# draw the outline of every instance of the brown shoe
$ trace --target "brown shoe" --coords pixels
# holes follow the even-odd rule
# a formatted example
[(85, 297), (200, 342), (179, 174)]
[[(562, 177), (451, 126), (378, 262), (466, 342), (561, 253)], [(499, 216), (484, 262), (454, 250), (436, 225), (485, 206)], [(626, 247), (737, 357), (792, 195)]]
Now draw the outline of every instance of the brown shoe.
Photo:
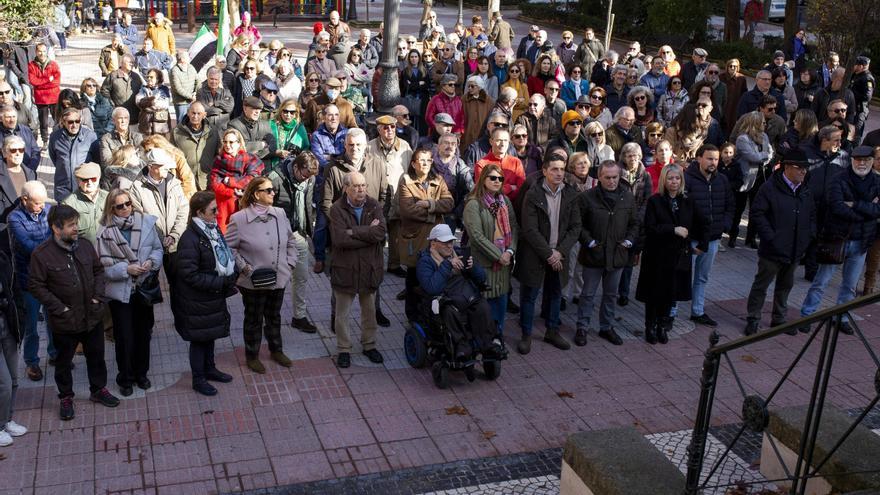
[(281, 351), (271, 352), (270, 358), (274, 361), (280, 365), (287, 368), (291, 367), (292, 363), (290, 359)]
[(260, 374), (265, 374), (266, 370), (263, 364), (259, 359), (260, 358), (247, 358), (246, 363), (247, 367), (254, 372)]
[(322, 261), (316, 261), (313, 266), (313, 272), (318, 274), (323, 272), (324, 270), (324, 262)]
[(32, 366), (27, 366), (26, 371), (28, 378), (33, 381), (39, 381), (43, 380), (43, 373), (40, 367), (36, 365), (30, 365)]

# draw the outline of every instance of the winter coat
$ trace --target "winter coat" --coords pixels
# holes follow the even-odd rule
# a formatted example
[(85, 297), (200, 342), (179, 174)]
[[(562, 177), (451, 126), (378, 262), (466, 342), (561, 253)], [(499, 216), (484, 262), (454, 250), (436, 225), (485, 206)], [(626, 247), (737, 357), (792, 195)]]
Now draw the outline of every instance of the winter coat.
[[(104, 266), (106, 282), (102, 296), (106, 299), (125, 303), (129, 303), (131, 295), (135, 288), (138, 281), (127, 272), (129, 260), (120, 260), (109, 266)], [(157, 271), (162, 268), (163, 256), (163, 246), (156, 227), (156, 217), (148, 214), (143, 214), (143, 225), (140, 238), (140, 244), (137, 250), (137, 263), (142, 264), (148, 260), (152, 261), (152, 271)], [(102, 241), (99, 239), (96, 246), (99, 257), (103, 255)], [(98, 237), (107, 227), (101, 226), (98, 229)]]
[[(880, 196), (880, 175), (876, 174), (871, 171), (864, 177), (858, 177), (851, 167), (847, 167), (829, 184), (826, 194), (826, 202), (828, 209), (819, 231), (820, 235), (839, 238), (845, 237), (851, 241), (862, 241), (862, 250), (865, 251), (875, 239), (877, 234), (877, 220), (880, 216), (880, 203), (874, 201)], [(853, 206), (847, 206), (848, 201)]]
[[(172, 142), (183, 154), (192, 172), (199, 171), (195, 175), (206, 178), (210, 173), (220, 145), (219, 136), (215, 128), (209, 124), (207, 120), (203, 120), (201, 134), (197, 137), (189, 126), (186, 119), (172, 130)], [(201, 191), (206, 188), (206, 184), (200, 183), (199, 187)]]
[(209, 342), (229, 335), (231, 317), (225, 300), (235, 292), (234, 287), (239, 275), (237, 272), (229, 276), (219, 276), (216, 271), (216, 260), (213, 248), (209, 239), (199, 227), (190, 222), (179, 241), (176, 262), (176, 270), (174, 280), (176, 297), (172, 302), (173, 308), (176, 302), (178, 307), (173, 312), (175, 329), (185, 341)]
[[(331, 103), (326, 93), (322, 92), (308, 102), (303, 113), (302, 121), (307, 130), (315, 130), (322, 122), (321, 114), (326, 106)], [(350, 102), (340, 95), (332, 103), (338, 107), (340, 114), (339, 120), (340, 125), (350, 129), (358, 127), (358, 124), (354, 115), (354, 108)]]
[[(0, 159), (0, 233), (6, 228), (7, 217), (20, 202), (19, 195), (14, 186), (4, 163)], [(37, 179), (36, 171), (23, 166), (21, 169), (26, 181), (35, 180)], [(8, 240), (0, 234), (0, 242)], [(4, 245), (2, 249), (6, 250)]]
[(344, 143), (348, 132), (348, 128), (340, 124), (335, 134), (331, 134), (322, 122), (311, 135), (310, 146), (311, 150), (318, 160), (322, 170), (326, 167), (332, 157), (340, 154), (344, 152)]
[[(236, 211), (238, 207), (238, 198), (235, 194), (235, 189), (244, 190), (253, 178), (260, 176), (264, 170), (264, 164), (260, 159), (241, 149), (235, 156), (229, 155), (224, 151), (220, 151), (214, 162), (209, 178), (209, 187), (215, 192), (218, 205), (224, 205), (223, 209), (219, 210), (217, 222), (221, 229), (225, 234), (228, 221), (227, 211)], [(224, 179), (228, 177), (228, 183), (224, 183)]]
[(687, 91), (683, 89), (676, 92), (668, 91), (661, 96), (657, 106), (657, 120), (666, 127), (672, 126), (674, 120), (683, 107), (688, 103), (689, 99)]
[(48, 216), (51, 206), (47, 204), (40, 213), (35, 215), (26, 210), (20, 203), (8, 216), (7, 222), (14, 263), (17, 287), (24, 291), (28, 290), (29, 272), (30, 259), (33, 252), (37, 247), (53, 235), (48, 223)]
[(52, 132), (49, 139), (49, 157), (55, 167), (54, 180), (54, 197), (56, 201), (60, 201), (79, 188), (74, 179), (74, 171), (83, 163), (96, 161), (97, 137), (91, 129), (81, 126), (80, 131), (72, 137), (65, 129), (57, 129)]
[(593, 68), (596, 63), (604, 58), (605, 51), (605, 47), (603, 43), (597, 39), (588, 40), (584, 37), (575, 54), (574, 62), (580, 66), (582, 70), (582, 78), (590, 80)]
[(136, 103), (141, 110), (139, 114), (138, 123), (138, 129), (141, 133), (146, 135), (157, 134), (168, 135), (171, 129), (170, 124), (171, 119), (169, 107), (171, 103), (171, 94), (168, 86), (161, 85), (155, 88), (150, 88), (147, 86), (142, 86), (136, 97)]
[(386, 151), (381, 143), (381, 138), (378, 137), (369, 141), (367, 145), (367, 154), (371, 155), (384, 164), (386, 171), (388, 186), (387, 198), (395, 198), (385, 203), (386, 208), (383, 212), (387, 220), (398, 219), (396, 193), (400, 178), (408, 168), (412, 155), (412, 149), (406, 141), (400, 138), (395, 137), (392, 146)]
[(605, 137), (605, 142), (614, 152), (614, 156), (619, 156), (622, 148), (626, 143), (634, 142), (644, 146), (645, 141), (642, 130), (634, 124), (629, 131), (625, 133), (616, 123), (606, 128)]
[(166, 53), (155, 49), (148, 51), (141, 49), (135, 53), (134, 57), (135, 61), (135, 66), (140, 74), (145, 78), (147, 73), (150, 69), (156, 69), (164, 71), (170, 70), (175, 60)]
[(368, 68), (372, 70), (376, 69), (380, 60), (378, 53), (373, 45), (368, 42), (365, 47), (361, 45), (359, 40), (353, 47), (359, 48), (362, 52), (362, 59), (364, 63)]
[(432, 256), (430, 249), (425, 249), (419, 255), (418, 262), (416, 267), (417, 277), (420, 289), (429, 296), (434, 297), (443, 295), (454, 303), (458, 302), (465, 303), (476, 300), (480, 298), (479, 286), (486, 282), (486, 273), (481, 265), (474, 263), (471, 268), (455, 272), (449, 259), (444, 259), (439, 265)]
[(515, 201), (525, 181), (525, 172), (521, 162), (515, 155), (508, 154), (503, 158), (499, 158), (490, 151), (485, 157), (477, 162), (474, 169), (474, 176), (478, 182), (484, 166), (491, 164), (498, 165), (504, 177), (504, 181), (502, 189), (502, 193), (512, 201)]
[(639, 85), (650, 88), (654, 92), (655, 101), (658, 101), (666, 93), (670, 77), (664, 73), (660, 73), (658, 76), (651, 71), (647, 71), (639, 80)]
[[(271, 181), (275, 190), (274, 205), (284, 211), (290, 223), (293, 232), (297, 232), (304, 237), (312, 237), (315, 219), (314, 192), (316, 179), (314, 175), (307, 179), (300, 190), (296, 186), (302, 183), (296, 181), (292, 171), (293, 160), (288, 159), (273, 168), (267, 176)], [(304, 195), (304, 203), (305, 219), (299, 219), (296, 207), (297, 195)], [(305, 224), (305, 231), (298, 230), (301, 222)]]
[(465, 126), (460, 142), (459, 149), (467, 149), (473, 142), (477, 140), (484, 127), (482, 125), (488, 117), (492, 108), (495, 104), (495, 100), (488, 96), (485, 91), (481, 90), (478, 97), (473, 97), (469, 94), (462, 97)]
[(157, 23), (155, 19), (151, 19), (148, 23), (145, 37), (151, 39), (153, 43), (154, 50), (160, 51), (172, 56), (175, 54), (175, 39), (173, 31), (173, 25), (172, 21), (166, 18), (161, 23)]
[(324, 181), (322, 195), (322, 201), (320, 206), (325, 214), (329, 214), (330, 209), (335, 202), (344, 195), (343, 179), (349, 172), (357, 171), (364, 175), (367, 187), (367, 195), (380, 203), (383, 207), (387, 199), (388, 184), (385, 164), (379, 158), (366, 154), (360, 167), (357, 167), (342, 153), (332, 159), (324, 170)]
[(136, 51), (136, 47), (139, 41), (139, 38), (136, 26), (132, 24), (133, 25), (124, 26), (120, 23), (114, 27), (114, 33), (122, 36), (123, 42), (132, 54)]
[[(498, 265), (496, 270), (495, 263), (502, 257), (503, 251), (491, 241), (495, 231), (495, 219), (481, 198), (468, 197), (463, 212), (463, 224), (468, 236), (474, 263), (480, 265), (487, 273), (486, 283), (489, 289), (482, 294), (487, 298), (505, 297), (510, 289), (512, 265), (504, 266)], [(513, 206), (509, 198), (503, 196), (507, 207), (512, 239), (509, 248), (516, 254), (518, 248), (519, 230)]]
[(18, 123), (14, 128), (8, 129), (4, 126), (0, 124), (0, 143), (7, 138), (11, 136), (18, 136), (25, 142), (25, 154), (23, 166), (35, 172), (40, 164), (41, 158), (41, 149), (37, 144), (32, 130), (22, 123)]
[[(169, 70), (169, 81), (171, 90), (172, 102), (174, 105), (187, 104), (196, 98), (199, 87), (199, 82), (198, 73), (192, 65), (188, 64), (184, 67), (179, 64), (177, 64)], [(178, 120), (182, 119), (184, 115), (179, 115)]]
[(60, 91), (61, 75), (59, 65), (54, 61), (48, 61), (45, 65), (41, 66), (36, 60), (32, 60), (28, 65), (28, 77), (30, 84), (33, 89), (33, 100), (36, 105), (55, 105), (58, 101)]
[[(580, 240), (581, 247), (578, 256), (578, 262), (583, 266), (593, 268), (601, 268), (609, 271), (626, 266), (629, 262), (629, 249), (621, 245), (625, 240), (635, 244), (638, 238), (638, 224), (637, 213), (633, 194), (626, 188), (618, 187), (614, 192), (607, 192), (601, 187), (594, 187), (579, 196), (580, 212), (582, 216)], [(605, 199), (604, 194), (611, 194), (615, 199), (613, 206)]]
[(440, 113), (446, 113), (450, 115), (455, 123), (452, 130), (453, 133), (460, 134), (465, 131), (465, 124), (466, 118), (462, 99), (459, 95), (449, 96), (442, 91), (430, 99), (425, 112), (425, 121), (430, 129), (432, 134), (436, 132), (433, 126), (434, 117)]
[(547, 263), (553, 249), (562, 254), (562, 269), (559, 273), (563, 288), (567, 282), (570, 264), (569, 253), (579, 238), (581, 229), (581, 219), (578, 203), (579, 191), (565, 183), (561, 184), (558, 229), (558, 239), (554, 249), (549, 245), (551, 227), (547, 197), (547, 192), (544, 188), (545, 180), (541, 179), (525, 193), (521, 216), (520, 239), (514, 275), (523, 285), (531, 287), (542, 287), (546, 270), (551, 269)]
[(240, 131), (244, 138), (247, 152), (256, 156), (261, 160), (266, 161), (274, 155), (277, 149), (277, 144), (275, 138), (268, 121), (263, 119), (252, 121), (244, 116), (241, 116), (230, 121), (228, 127), (236, 129)]
[(83, 109), (83, 112), (88, 111), (91, 115), (93, 125), (92, 129), (96, 134), (99, 139), (113, 127), (112, 120), (112, 112), (114, 108), (109, 100), (99, 93), (96, 93), (93, 103), (85, 94), (80, 94), (80, 103)]
[(510, 24), (502, 19), (499, 19), (492, 24), (488, 34), (489, 41), (495, 45), (497, 49), (511, 48), (515, 35), (514, 31)]
[(94, 200), (89, 199), (85, 194), (78, 190), (65, 198), (61, 203), (72, 207), (79, 213), (78, 234), (79, 238), (88, 240), (90, 242), (95, 243), (100, 219), (103, 213), (104, 206), (109, 193), (105, 190), (99, 190)]
[(803, 83), (802, 81), (798, 80), (793, 86), (798, 104), (798, 109), (812, 109), (812, 103), (815, 99), (816, 95), (820, 89), (819, 85), (816, 81), (812, 81), (809, 85)]
[(579, 86), (581, 95), (588, 95), (589, 93), (590, 84), (589, 80), (582, 77), (578, 82), (568, 79), (562, 83), (560, 91), (560, 98), (565, 102), (566, 106), (569, 110), (574, 110), (578, 97), (575, 92), (575, 85)]
[[(559, 126), (554, 120), (548, 109), (544, 108), (540, 117), (534, 116), (531, 112), (527, 112), (519, 116), (516, 120), (516, 124), (523, 125), (527, 128), (528, 143), (543, 147), (552, 139), (558, 136), (560, 131)], [(510, 134), (513, 134), (512, 128)]]
[(766, 182), (760, 187), (753, 201), (749, 214), (749, 221), (754, 223), (756, 233), (761, 240), (758, 251), (759, 256), (779, 263), (793, 264), (799, 262), (806, 253), (808, 247), (817, 234), (817, 211), (813, 193), (808, 184), (802, 183), (794, 192), (783, 179), (783, 171), (779, 170)]
[(232, 214), (226, 231), (226, 240), (236, 259), (236, 265), (240, 274), (237, 281), (237, 286), (248, 289), (254, 289), (247, 266), (252, 269), (267, 268), (274, 269), (276, 273), (276, 282), (273, 287), (265, 288), (267, 290), (286, 288), (290, 281), (292, 272), (298, 261), (295, 237), (284, 211), (276, 207), (270, 207), (268, 213), (269, 221), (261, 221), (254, 207), (249, 207)]
[[(100, 51), (98, 64), (103, 78), (109, 75), (114, 70), (118, 69), (118, 65), (121, 61), (123, 55), (127, 54), (131, 55), (132, 52), (123, 44), (114, 49), (112, 44), (108, 44)], [(113, 55), (114, 51), (116, 55), (116, 61), (114, 65), (113, 61)]]
[[(418, 254), (429, 246), (428, 236), (432, 228), (444, 221), (444, 215), (451, 213), (454, 206), (454, 200), (443, 178), (436, 176), (430, 177), (423, 183), (418, 182), (405, 172), (400, 178), (397, 190), (398, 204), (398, 210), (400, 217), (400, 229), (398, 241), (402, 264), (415, 269), (418, 258)], [(416, 206), (417, 201), (426, 200), (430, 203), (427, 209)]]
[[(332, 254), (330, 258), (330, 281), (332, 290), (351, 295), (376, 292), (382, 282), (384, 269), (383, 249), (386, 235), (386, 223), (382, 213), (382, 205), (368, 194), (359, 221), (346, 196), (341, 197), (331, 206), (329, 214), (329, 231), (332, 244)], [(380, 221), (376, 226), (370, 224), (375, 220)]]
[(103, 321), (105, 305), (100, 298), (105, 291), (105, 271), (99, 260), (95, 247), (87, 239), (80, 239), (72, 252), (60, 246), (54, 237), (48, 239), (35, 249), (30, 258), (28, 291), (43, 305), (48, 324), (54, 332), (67, 335), (89, 332)]
[(817, 117), (817, 119), (821, 122), (827, 119), (827, 108), (831, 101), (838, 99), (843, 100), (849, 110), (846, 115), (846, 121), (850, 124), (854, 124), (856, 115), (857, 115), (855, 97), (853, 93), (849, 88), (843, 87), (838, 90), (832, 90), (829, 86), (817, 92), (812, 103), (812, 108)]
[(137, 121), (139, 113), (139, 109), (135, 102), (136, 95), (139, 94), (142, 84), (141, 76), (134, 72), (125, 73), (120, 69), (118, 69), (107, 76), (101, 86), (101, 94), (106, 98), (110, 100), (114, 107), (122, 106), (129, 111), (131, 122)]
[(405, 68), (399, 71), (399, 83), (401, 96), (406, 97), (413, 97), (426, 100), (430, 98), (429, 88), (431, 84), (430, 74), (427, 72), (418, 71), (415, 75), (411, 69)]
[(769, 139), (766, 134), (762, 133), (762, 142), (760, 145), (745, 133), (736, 138), (736, 159), (740, 164), (743, 170), (744, 182), (741, 191), (749, 191), (754, 185), (759, 174), (763, 176), (766, 172), (766, 167), (770, 162), (774, 154), (773, 149), (770, 145)]
[(112, 161), (112, 155), (115, 150), (120, 148), (125, 144), (131, 144), (135, 146), (140, 147), (143, 140), (143, 136), (139, 131), (129, 128), (127, 139), (124, 143), (115, 128), (106, 133), (101, 137), (98, 145), (99, 149), (99, 164), (105, 167), (110, 165)]
[(197, 100), (205, 106), (207, 117), (207, 121), (211, 126), (219, 131), (226, 129), (235, 106), (235, 102), (230, 90), (224, 87), (218, 88), (217, 93), (213, 95), (205, 83), (198, 91), (196, 96)]
[(740, 164), (734, 159), (729, 164), (725, 165), (722, 160), (718, 162), (718, 171), (723, 174), (727, 178), (729, 186), (732, 192), (736, 193), (740, 191), (742, 187), (744, 179), (742, 168)]
[[(742, 95), (737, 106), (736, 115), (735, 119), (738, 119), (747, 113), (757, 110), (765, 94), (756, 87)], [(770, 87), (768, 95), (776, 97), (777, 103), (776, 114), (787, 120), (787, 115), (785, 103), (785, 99), (782, 93)]]
[(456, 94), (461, 94), (465, 80), (464, 63), (460, 61), (453, 61), (448, 64), (442, 59), (438, 59), (434, 64), (431, 70), (430, 75), (431, 80), (435, 88), (439, 90), (442, 76), (446, 74), (452, 74), (457, 77), (456, 88)]
[(161, 240), (168, 236), (174, 238), (174, 244), (166, 248), (166, 252), (171, 253), (177, 251), (177, 244), (183, 232), (186, 228), (189, 214), (189, 204), (182, 187), (181, 183), (174, 174), (169, 172), (164, 180), (165, 182), (164, 201), (158, 188), (145, 177), (149, 172), (146, 166), (134, 181), (129, 191), (133, 202), (146, 214), (154, 216), (157, 220), (155, 225)]
[(734, 198), (726, 176), (716, 171), (708, 179), (704, 177), (697, 163), (693, 163), (686, 168), (685, 177), (686, 192), (700, 216), (706, 217), (705, 231), (694, 231), (689, 235), (694, 239), (706, 244), (711, 241), (720, 239), (723, 233), (729, 231), (732, 224), (735, 207)]
[(306, 74), (315, 73), (320, 76), (322, 82), (326, 82), (327, 79), (331, 77), (333, 73), (337, 70), (337, 66), (334, 60), (329, 57), (325, 57), (322, 61), (316, 57), (309, 60), (306, 65)]
[(805, 153), (808, 163), (808, 174), (805, 181), (809, 186), (816, 204), (817, 212), (817, 223), (821, 227), (828, 212), (827, 201), (827, 194), (830, 184), (838, 180), (838, 175), (850, 166), (849, 154), (842, 149), (834, 153), (821, 151), (819, 144), (815, 142), (803, 144), (800, 149)]
[[(700, 228), (701, 220), (693, 200), (685, 195), (677, 195), (678, 208), (677, 212), (673, 212), (670, 198), (666, 195), (654, 194), (648, 201), (644, 220), (645, 240), (636, 292), (636, 300), (648, 303), (664, 303), (691, 300), (692, 267), (690, 246), (692, 233)], [(683, 238), (673, 233), (676, 227), (683, 227), (689, 230), (689, 238)]]

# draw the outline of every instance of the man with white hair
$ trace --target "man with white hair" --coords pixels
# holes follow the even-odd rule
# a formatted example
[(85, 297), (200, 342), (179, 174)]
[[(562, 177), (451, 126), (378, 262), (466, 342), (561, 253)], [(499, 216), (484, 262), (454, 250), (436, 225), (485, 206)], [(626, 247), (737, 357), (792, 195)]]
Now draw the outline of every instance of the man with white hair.
[(635, 112), (633, 108), (628, 106), (622, 106), (614, 115), (614, 124), (610, 126), (606, 131), (606, 144), (611, 147), (615, 154), (614, 156), (620, 156), (620, 152), (624, 145), (628, 143), (633, 142), (643, 145), (645, 141), (643, 134), (639, 127), (635, 125)]
[(210, 125), (219, 131), (226, 128), (229, 122), (230, 118), (235, 106), (235, 101), (230, 88), (224, 86), (223, 81), (223, 71), (216, 67), (210, 67), (207, 72), (207, 77), (205, 81), (197, 92), (196, 99), (204, 105), (207, 120)]
[(174, 105), (176, 118), (178, 123), (183, 119), (187, 112), (189, 105), (196, 101), (196, 97), (199, 86), (198, 74), (194, 67), (190, 64), (190, 59), (188, 51), (181, 49), (176, 52), (175, 56), (177, 63), (169, 72), (169, 79), (172, 98), (172, 104)]
[[(18, 137), (24, 144), (25, 149), (23, 157), (24, 166), (35, 172), (41, 161), (40, 155), (41, 149), (37, 144), (33, 132), (29, 127), (18, 121), (18, 112), (14, 106), (10, 105), (0, 106), (0, 141), (10, 137)], [(2, 92), (2, 85), (7, 83), (0, 83), (0, 92)]]
[[(28, 378), (34, 381), (42, 381), (43, 373), (40, 367), (38, 321), (41, 305), (28, 290), (28, 271), (31, 254), (36, 247), (49, 238), (50, 232), (47, 219), (50, 206), (46, 204), (47, 194), (45, 186), (34, 178), (21, 185), (20, 203), (9, 215), (8, 220), (11, 239), (12, 253), (16, 276), (17, 288), (21, 293), (24, 306), (24, 318), (22, 318), (22, 340), (23, 354)], [(51, 331), (47, 327), (48, 341), (47, 353), (51, 362), (56, 356)], [(15, 138), (9, 138), (12, 147), (21, 145), (14, 142)], [(4, 151), (8, 147), (4, 144)]]
[(131, 53), (123, 42), (122, 34), (117, 33), (113, 35), (111, 43), (107, 45), (101, 50), (98, 63), (102, 76), (105, 77), (115, 70), (119, 68), (121, 57), (127, 53)]
[(23, 102), (18, 102), (15, 97), (14, 90), (8, 82), (4, 81), (0, 81), (0, 106), (5, 106), (10, 105), (16, 110), (17, 116), (17, 123), (25, 125), (31, 130), (31, 134), (35, 136), (39, 132), (40, 126), (36, 113), (36, 109), (31, 103), (30, 105)]
[[(400, 178), (408, 169), (412, 153), (411, 145), (396, 134), (397, 121), (392, 115), (383, 115), (376, 119), (378, 136), (369, 142), (367, 148), (367, 154), (382, 162), (385, 166), (388, 179), (388, 197), (394, 198), (398, 187)], [(400, 220), (396, 205), (391, 202), (387, 202), (383, 213), (387, 220), (389, 241), (388, 272), (401, 277), (405, 276), (405, 272), (401, 267), (398, 243)]]
[(113, 152), (127, 143), (136, 146), (140, 146), (143, 140), (143, 135), (130, 126), (130, 116), (128, 110), (122, 107), (117, 107), (112, 112), (111, 117), (113, 125), (113, 129), (102, 136), (100, 140), (99, 149), (99, 163), (105, 167), (111, 164)]
[(94, 160), (97, 137), (94, 131), (82, 125), (81, 110), (71, 107), (65, 110), (59, 117), (59, 128), (53, 131), (49, 139), (49, 156), (55, 167), (54, 180), (54, 200), (60, 201), (77, 189), (78, 184), (73, 182), (74, 172), (81, 164)]
[(525, 58), (529, 60), (533, 64), (535, 64), (538, 57), (542, 52), (544, 44), (548, 39), (548, 33), (544, 30), (539, 30), (537, 34), (531, 47), (527, 50)]
[(548, 141), (558, 136), (559, 128), (549, 111), (545, 111), (546, 105), (546, 100), (544, 96), (540, 94), (533, 94), (529, 99), (529, 109), (517, 119), (516, 123), (524, 126), (527, 130), (528, 142), (539, 146), (544, 147)]
[(121, 57), (120, 65), (118, 69), (112, 72), (107, 76), (102, 84), (100, 92), (105, 98), (109, 99), (114, 107), (123, 107), (127, 109), (131, 117), (136, 120), (139, 113), (139, 109), (135, 103), (135, 99), (142, 85), (142, 79), (139, 74), (133, 72), (134, 64), (134, 59), (131, 55), (127, 54)]
[(377, 66), (379, 62), (379, 56), (374, 46), (370, 43), (371, 37), (371, 31), (365, 28), (360, 30), (358, 40), (353, 47), (359, 48), (362, 52), (362, 61), (369, 69), (374, 70)]

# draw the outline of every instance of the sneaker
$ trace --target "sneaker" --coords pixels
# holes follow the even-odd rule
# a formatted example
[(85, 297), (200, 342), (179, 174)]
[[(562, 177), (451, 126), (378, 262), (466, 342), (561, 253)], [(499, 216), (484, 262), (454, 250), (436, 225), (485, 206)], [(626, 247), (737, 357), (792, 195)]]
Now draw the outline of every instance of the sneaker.
[(384, 362), (384, 359), (382, 355), (378, 350), (374, 349), (364, 350), (363, 354), (373, 363), (379, 364)]
[(214, 381), (222, 383), (229, 383), (233, 381), (233, 376), (229, 374), (222, 372), (215, 368), (205, 371), (205, 377), (207, 380)]
[(4, 447), (12, 445), (14, 441), (11, 435), (5, 431), (0, 430), (0, 447)]
[(255, 358), (247, 358), (246, 363), (247, 367), (256, 373), (261, 374), (265, 374), (266, 372), (265, 366), (263, 364), (258, 358), (254, 357)]
[(717, 327), (718, 323), (706, 314), (704, 313), (701, 315), (691, 315), (690, 320), (695, 322), (695, 323), (712, 327)]
[(517, 352), (522, 355), (526, 355), (530, 353), (531, 347), (531, 336), (523, 336), (521, 340), (517, 343)]
[(21, 436), (27, 433), (27, 428), (14, 422), (15, 421), (9, 421), (5, 426), (5, 430), (10, 436), (17, 437)]
[(299, 318), (294, 317), (291, 321), (291, 326), (300, 330), (305, 333), (317, 333), (317, 327), (305, 317)]
[(217, 389), (206, 381), (202, 381), (193, 383), (192, 388), (198, 393), (207, 396), (213, 396), (218, 393)]
[(40, 381), (44, 378), (41, 368), (37, 365), (31, 365), (26, 367), (26, 373), (29, 379), (33, 381)]
[(337, 359), (337, 366), (342, 369), (350, 367), (351, 363), (350, 353), (344, 352), (339, 352)]
[(291, 367), (292, 363), (290, 359), (281, 351), (277, 351), (270, 354), (271, 359), (280, 365), (287, 368)]
[(74, 419), (75, 413), (72, 397), (69, 397), (61, 399), (60, 404), (60, 419), (64, 421), (68, 421)]
[(391, 323), (389, 319), (380, 311), (377, 311), (375, 315), (376, 319), (377, 325), (381, 327), (386, 328), (390, 327)]
[(112, 408), (116, 407), (120, 404), (120, 400), (116, 397), (111, 394), (106, 388), (103, 388), (97, 392), (93, 393), (89, 396), (90, 401), (102, 404), (106, 407)]
[(613, 328), (610, 328), (606, 330), (599, 330), (599, 336), (605, 339), (614, 345), (622, 345), (623, 342), (620, 336), (615, 332)]
[(584, 329), (577, 329), (575, 334), (574, 341), (575, 345), (582, 347), (587, 344), (587, 331)]

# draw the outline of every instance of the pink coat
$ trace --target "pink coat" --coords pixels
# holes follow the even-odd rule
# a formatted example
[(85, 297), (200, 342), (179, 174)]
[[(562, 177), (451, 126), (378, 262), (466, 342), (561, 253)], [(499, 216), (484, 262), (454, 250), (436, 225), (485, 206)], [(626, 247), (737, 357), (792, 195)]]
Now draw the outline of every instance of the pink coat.
[(425, 119), (432, 133), (434, 132), (434, 117), (440, 113), (446, 113), (450, 115), (456, 124), (451, 132), (458, 134), (464, 133), (465, 127), (465, 118), (463, 104), (461, 97), (457, 95), (450, 97), (441, 91), (429, 101), (425, 114)]
[(249, 275), (244, 275), (245, 267), (249, 266), (254, 269), (261, 268), (270, 268), (276, 270), (276, 280), (275, 289), (285, 289), (290, 280), (292, 271), (297, 262), (297, 249), (290, 223), (282, 209), (270, 206), (268, 215), (270, 219), (266, 222), (261, 221), (253, 206), (234, 213), (231, 217), (225, 236), (226, 241), (235, 256), (237, 266), (241, 272), (237, 284), (241, 287), (252, 289), (253, 285)]

